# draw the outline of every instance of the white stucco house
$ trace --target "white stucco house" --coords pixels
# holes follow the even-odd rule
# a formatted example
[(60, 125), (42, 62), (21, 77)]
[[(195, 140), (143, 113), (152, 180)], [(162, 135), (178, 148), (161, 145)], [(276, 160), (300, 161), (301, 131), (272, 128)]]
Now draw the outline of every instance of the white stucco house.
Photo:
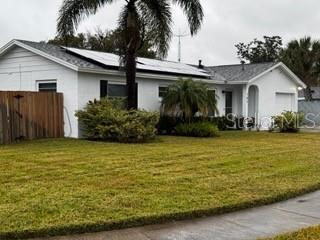
[[(63, 93), (64, 99), (65, 137), (80, 137), (78, 121), (74, 115), (75, 111), (84, 107), (89, 100), (98, 99), (105, 96), (125, 96), (125, 74), (119, 67), (119, 57), (113, 54), (55, 46), (47, 44), (20, 40), (13, 40), (0, 49), (0, 91), (55, 91)], [(289, 69), (282, 63), (269, 63), (205, 67), (201, 66), (197, 67), (181, 63), (139, 58), (137, 66), (137, 85), (138, 95), (137, 104), (140, 109), (151, 110), (160, 110), (161, 98), (167, 86), (182, 77), (191, 77), (195, 80), (207, 82), (218, 97), (218, 103), (219, 115), (225, 115), (229, 113), (245, 117), (255, 117), (262, 128), (267, 128), (266, 119), (285, 110), (297, 111), (298, 99), (298, 89), (305, 87), (304, 83)]]

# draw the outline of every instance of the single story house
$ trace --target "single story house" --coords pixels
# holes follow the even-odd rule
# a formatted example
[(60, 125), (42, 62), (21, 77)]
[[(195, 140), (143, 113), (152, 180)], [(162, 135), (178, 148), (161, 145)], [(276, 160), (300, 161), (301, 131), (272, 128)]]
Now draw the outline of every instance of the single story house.
[[(77, 138), (81, 135), (77, 118), (74, 115), (75, 111), (84, 107), (89, 100), (97, 99), (107, 96), (125, 96), (125, 74), (119, 67), (119, 57), (114, 54), (56, 46), (48, 44), (21, 40), (13, 40), (0, 49), (0, 91), (55, 91), (63, 93), (64, 99), (65, 136)], [(285, 110), (297, 111), (298, 97), (298, 89), (305, 87), (304, 83), (289, 69), (282, 63), (268, 63), (204, 67), (200, 63), (199, 67), (175, 62), (138, 58), (137, 71), (137, 88), (138, 92), (137, 101), (138, 108), (153, 111), (160, 109), (161, 99), (166, 90), (167, 86), (181, 78), (191, 77), (195, 80), (206, 82), (217, 94), (219, 115), (226, 115), (230, 113), (245, 117), (254, 117), (262, 128), (267, 129), (270, 122), (264, 123), (266, 119)]]

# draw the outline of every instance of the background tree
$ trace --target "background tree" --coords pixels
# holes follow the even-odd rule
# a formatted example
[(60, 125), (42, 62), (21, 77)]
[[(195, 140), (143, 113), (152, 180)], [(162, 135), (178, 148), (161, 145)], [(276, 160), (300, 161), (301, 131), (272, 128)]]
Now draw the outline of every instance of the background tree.
[(278, 61), (280, 52), (282, 49), (282, 38), (279, 36), (271, 36), (273, 37), (263, 36), (264, 40), (260, 40), (256, 39), (247, 44), (243, 43), (240, 43), (234, 46), (238, 49), (237, 54), (241, 61), (253, 63), (272, 62)]
[[(124, 42), (125, 41), (121, 41), (121, 32), (119, 29), (113, 30), (107, 30), (103, 31), (102, 29), (98, 28), (94, 31), (96, 32), (80, 33), (76, 35), (62, 36), (57, 36), (53, 39), (49, 40), (48, 43), (61, 46), (65, 46), (85, 49), (113, 53), (118, 55), (123, 54), (123, 49), (125, 49)], [(154, 47), (151, 40), (152, 33), (147, 33), (144, 41), (142, 45), (138, 50), (137, 55), (138, 57), (155, 58), (157, 57)]]
[[(137, 52), (144, 40), (145, 32), (152, 31), (152, 40), (155, 47), (156, 51), (160, 57), (166, 57), (172, 35), (172, 31), (171, 27), (172, 21), (171, 3), (178, 4), (183, 10), (187, 17), (190, 28), (191, 35), (194, 35), (200, 28), (203, 18), (203, 11), (199, 0), (126, 0), (121, 12), (118, 23), (125, 46), (123, 57), (125, 65), (127, 84), (128, 109), (136, 108), (136, 86), (135, 82), (136, 74), (136, 62)], [(64, 0), (60, 10), (57, 29), (60, 36), (64, 36), (73, 35), (81, 20), (85, 17), (96, 13), (101, 8), (109, 4), (116, 2), (116, 0)]]
[(80, 33), (76, 35), (68, 35), (61, 37), (57, 36), (53, 39), (47, 41), (49, 42), (47, 43), (61, 46), (65, 46), (77, 48), (87, 48), (87, 41), (86, 36), (84, 33)]
[(318, 86), (320, 81), (320, 41), (313, 41), (310, 37), (306, 37), (298, 40), (294, 40), (288, 43), (284, 50), (280, 53), (280, 60), (290, 68), (307, 86), (305, 90), (305, 96), (306, 100), (311, 101), (312, 99), (312, 95), (311, 86)]
[(182, 79), (177, 82), (169, 86), (168, 90), (164, 97), (162, 101), (162, 107), (164, 114), (169, 115), (178, 116), (190, 121), (195, 115), (196, 113), (200, 113), (204, 116), (208, 116), (209, 111), (218, 112), (216, 99), (215, 92), (210, 90), (207, 84), (203, 82), (198, 81), (194, 81), (191, 79)]

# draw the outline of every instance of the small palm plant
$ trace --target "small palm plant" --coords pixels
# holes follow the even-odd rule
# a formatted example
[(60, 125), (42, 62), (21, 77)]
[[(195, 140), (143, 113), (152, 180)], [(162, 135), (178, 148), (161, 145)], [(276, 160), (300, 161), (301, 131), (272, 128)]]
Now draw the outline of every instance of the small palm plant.
[(164, 97), (162, 101), (162, 106), (163, 114), (177, 117), (181, 117), (185, 120), (189, 121), (198, 113), (202, 116), (208, 116), (210, 111), (214, 112), (218, 112), (217, 105), (217, 98), (215, 92), (211, 90), (206, 83), (199, 81), (195, 81), (191, 79), (182, 79), (169, 86), (168, 90)]
[[(172, 28), (171, 30), (172, 18), (171, 3), (179, 5), (186, 15), (190, 28), (191, 35), (194, 35), (199, 30), (203, 20), (203, 10), (199, 0), (125, 0), (118, 22), (119, 28), (123, 33), (123, 38), (125, 45), (123, 60), (125, 65), (127, 82), (128, 109), (136, 108), (136, 86), (135, 82), (136, 74), (136, 57), (138, 49), (143, 46), (144, 38), (146, 32), (151, 32), (153, 36), (153, 43), (160, 58), (166, 57), (169, 47), (170, 41), (172, 37)], [(64, 0), (59, 13), (58, 26), (58, 32), (61, 37), (71, 35), (73, 35), (76, 28), (84, 17), (95, 14), (98, 10), (107, 5), (117, 2), (119, 0)]]

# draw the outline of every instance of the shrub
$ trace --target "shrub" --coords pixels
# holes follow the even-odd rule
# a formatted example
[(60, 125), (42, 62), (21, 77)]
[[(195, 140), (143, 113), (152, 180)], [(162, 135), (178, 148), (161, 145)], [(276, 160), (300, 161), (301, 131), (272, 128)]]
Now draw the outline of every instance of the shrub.
[(166, 115), (162, 115), (164, 116), (161, 116), (159, 121), (157, 125), (158, 133), (160, 134), (164, 134), (169, 135), (174, 134), (175, 130), (175, 127), (180, 123), (184, 123), (184, 122), (181, 118), (168, 116)]
[(213, 137), (218, 136), (218, 130), (217, 126), (209, 122), (200, 122), (196, 123), (179, 123), (175, 129), (177, 135), (181, 136), (200, 137)]
[(280, 132), (298, 132), (299, 130), (299, 128), (303, 120), (304, 116), (303, 114), (295, 112), (289, 111), (285, 111), (279, 115), (275, 116), (272, 117), (272, 118), (274, 122), (274, 127), (276, 127), (280, 129)]
[(84, 109), (77, 112), (76, 115), (84, 128), (87, 138), (99, 140), (108, 140), (128, 143), (139, 142), (145, 142), (156, 137), (156, 131), (155, 126), (159, 119), (159, 114), (154, 112), (141, 111), (137, 110), (127, 111), (122, 109), (120, 102), (115, 103), (109, 99), (103, 99), (99, 101), (96, 100), (90, 101)]
[[(224, 116), (221, 117), (195, 117), (191, 119), (192, 124), (193, 123), (202, 122), (210, 122), (217, 126), (220, 131), (233, 130), (240, 130), (244, 128), (244, 118), (242, 117), (233, 117), (233, 119), (228, 118)], [(182, 118), (167, 116), (161, 116), (159, 123), (158, 122), (157, 127), (159, 134), (168, 134), (170, 135), (175, 133), (175, 127), (181, 123), (185, 123), (185, 122)], [(253, 128), (255, 125), (255, 121), (256, 120), (252, 119), (246, 124), (248, 129), (249, 128)]]

